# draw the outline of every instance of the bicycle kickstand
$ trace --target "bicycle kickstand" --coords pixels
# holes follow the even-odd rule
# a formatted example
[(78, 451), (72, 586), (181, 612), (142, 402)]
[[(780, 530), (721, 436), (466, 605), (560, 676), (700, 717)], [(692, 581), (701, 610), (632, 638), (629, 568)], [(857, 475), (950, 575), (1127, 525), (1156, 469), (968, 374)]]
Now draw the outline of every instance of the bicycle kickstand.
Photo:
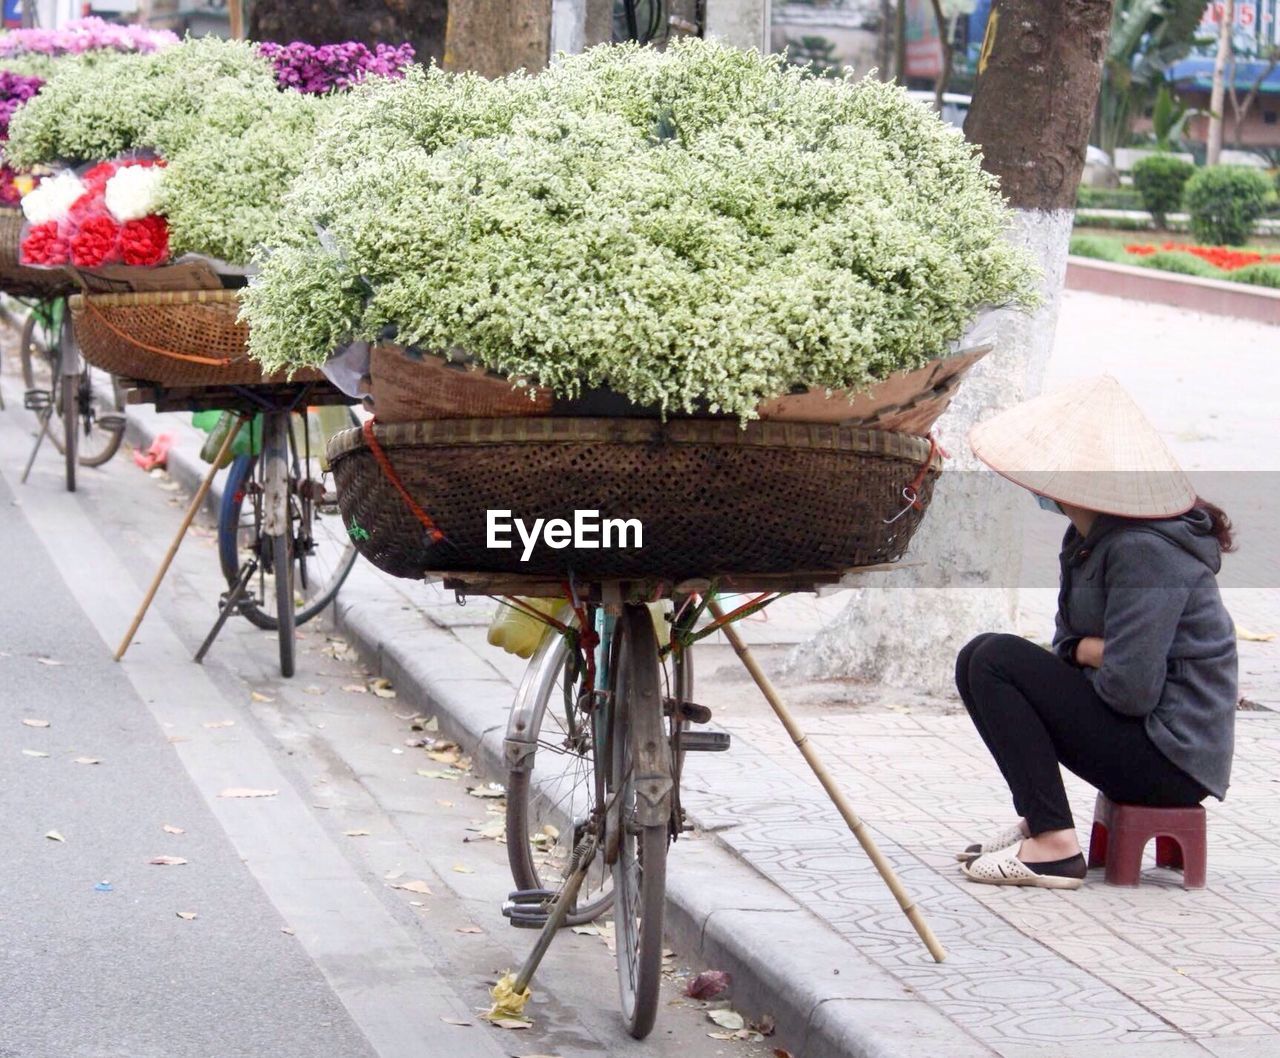
[(40, 411), (40, 429), (33, 446), (31, 452), (20, 480), (22, 484), (26, 483), (39, 450), (49, 430), (49, 426), (53, 411), (51, 403)]
[(194, 657), (195, 663), (201, 663), (228, 619), (238, 608), (241, 597), (245, 594), (249, 583), (257, 569), (257, 559), (251, 559), (244, 564), (232, 588), (223, 596), (218, 617)]
[(564, 925), (569, 912), (576, 900), (578, 892), (586, 876), (596, 852), (596, 837), (588, 834), (579, 844), (575, 851), (576, 867), (552, 905), (551, 911), (531, 952), (516, 977), (513, 988), (515, 994), (519, 996), (525, 994), (538, 967), (548, 951), (555, 936)]

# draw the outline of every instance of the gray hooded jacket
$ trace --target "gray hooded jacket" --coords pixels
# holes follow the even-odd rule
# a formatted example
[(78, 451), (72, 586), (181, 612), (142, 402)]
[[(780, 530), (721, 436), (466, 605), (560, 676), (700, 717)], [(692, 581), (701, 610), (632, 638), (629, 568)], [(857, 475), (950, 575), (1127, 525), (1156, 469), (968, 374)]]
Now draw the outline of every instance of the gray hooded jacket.
[(1066, 533), (1060, 558), (1061, 580), (1054, 651), (1073, 664), (1075, 645), (1084, 636), (1100, 636), (1105, 644), (1101, 669), (1086, 671), (1099, 697), (1119, 713), (1145, 719), (1146, 730), (1155, 745), (1169, 760), (1221, 800), (1227, 792), (1233, 753), (1235, 712), (1238, 700), (1236, 639), (1233, 623), (1221, 600), (1216, 579), (1221, 563), (1220, 547), (1211, 533), (1211, 520), (1204, 510), (1194, 509), (1178, 518), (1134, 521), (1101, 514), (1084, 539), (1072, 526)]

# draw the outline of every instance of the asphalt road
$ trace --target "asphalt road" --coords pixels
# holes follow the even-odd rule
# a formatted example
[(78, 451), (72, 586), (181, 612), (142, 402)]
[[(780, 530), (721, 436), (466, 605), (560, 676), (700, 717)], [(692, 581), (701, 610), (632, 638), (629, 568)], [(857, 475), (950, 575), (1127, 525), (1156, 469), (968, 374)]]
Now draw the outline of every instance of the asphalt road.
[[(476, 833), (494, 815), (465, 789), (487, 777), (448, 782), (417, 775), (433, 765), (409, 746), (411, 706), (371, 694), (359, 662), (319, 624), (300, 631), (299, 673), (291, 682), (278, 679), (272, 636), (233, 620), (203, 667), (189, 661), (214, 615), (220, 585), (209, 527), (196, 526), (125, 662), (110, 657), (178, 521), (183, 500), (169, 482), (142, 474), (124, 453), (102, 471), (82, 471), (78, 494), (63, 492), (57, 453), (46, 447), (27, 486), (17, 486), (33, 424), (10, 372), (4, 379), (8, 410), (0, 413), (0, 836), (5, 855), (0, 907), (0, 1058), (311, 1058), (636, 1055), (689, 1058), (772, 1053), (770, 1045), (717, 1040), (703, 1005), (680, 998), (681, 976), (693, 970), (674, 952), (659, 1027), (647, 1042), (629, 1041), (617, 1018), (614, 961), (601, 936), (562, 934), (535, 985), (531, 1029), (508, 1033), (478, 1020), (491, 981), (523, 959), (533, 935), (507, 928), (498, 907), (510, 885), (503, 846)], [(258, 799), (222, 796), (233, 787), (276, 791)], [(424, 881), (430, 895), (392, 888), (407, 881)], [(186, 863), (152, 864), (156, 857), (178, 857)]]

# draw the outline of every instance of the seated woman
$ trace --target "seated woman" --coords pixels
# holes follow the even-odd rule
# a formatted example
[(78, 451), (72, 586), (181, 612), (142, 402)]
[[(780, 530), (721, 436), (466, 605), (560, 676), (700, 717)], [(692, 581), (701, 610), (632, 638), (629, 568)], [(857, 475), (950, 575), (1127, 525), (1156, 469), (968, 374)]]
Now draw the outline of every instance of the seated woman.
[(975, 427), (969, 438), (975, 454), (998, 473), (1033, 492), (1041, 506), (1070, 518), (1060, 557), (1061, 583), (1052, 652), (1014, 635), (983, 634), (964, 647), (957, 658), (956, 681), (962, 699), (1012, 792), (1018, 821), (1002, 833), (957, 855), (969, 880), (989, 884), (1078, 889), (1086, 873), (1059, 764), (1118, 802), (1171, 807), (1195, 806), (1210, 794), (1222, 800), (1229, 782), (1237, 694), (1236, 632), (1215, 583), (1223, 552), (1233, 549), (1230, 523), (1220, 509), (1200, 499), (1150, 423), (1113, 378), (1103, 377), (1018, 405)]

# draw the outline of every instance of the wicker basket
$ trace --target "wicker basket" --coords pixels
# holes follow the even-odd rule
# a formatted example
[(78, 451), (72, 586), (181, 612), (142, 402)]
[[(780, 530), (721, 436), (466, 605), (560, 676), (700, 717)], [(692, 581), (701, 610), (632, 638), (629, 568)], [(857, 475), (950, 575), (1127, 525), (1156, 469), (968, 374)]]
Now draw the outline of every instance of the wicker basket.
[[(514, 387), (506, 377), (428, 355), (410, 358), (400, 346), (384, 345), (371, 349), (371, 396), (379, 421), (387, 424), (439, 419), (466, 419), (486, 417), (582, 417), (661, 418), (658, 407), (640, 408), (610, 390), (591, 390), (574, 399), (560, 399), (542, 387)], [(763, 403), (758, 410), (762, 420), (856, 426), (925, 436), (948, 406), (968, 370), (992, 348), (983, 344), (933, 361), (917, 369), (900, 371), (851, 398), (847, 391), (804, 390)], [(674, 413), (671, 418), (729, 419), (736, 416), (707, 414), (691, 416)]]
[(86, 361), (119, 377), (173, 387), (272, 384), (288, 381), (314, 381), (322, 377), (318, 371), (303, 369), (290, 376), (286, 372), (266, 376), (247, 353), (248, 327), (238, 319), (239, 301), (234, 290), (187, 291), (77, 295), (70, 299), (75, 335)]
[[(723, 574), (782, 574), (841, 570), (900, 559), (919, 522), (942, 464), (930, 443), (912, 436), (828, 425), (752, 423), (744, 431), (736, 422), (544, 418), (440, 421), (372, 427), (386, 470), (361, 429), (339, 433), (328, 444), (341, 510), (357, 548), (384, 572), (411, 578), (457, 570), (600, 579), (682, 579)], [(503, 508), (530, 525), (535, 518), (573, 519), (575, 510), (599, 511), (601, 517), (639, 519), (644, 527), (642, 548), (555, 551), (540, 543), (528, 562), (521, 562), (519, 547), (503, 550), (487, 548), (487, 511)], [(411, 498), (445, 536), (436, 542), (409, 503)], [(920, 505), (903, 513), (903, 489), (917, 483)]]
[(20, 250), (23, 215), (20, 209), (0, 206), (0, 292), (19, 297), (50, 299), (69, 294), (77, 288), (70, 274), (61, 269), (43, 269), (27, 267), (20, 264)]

